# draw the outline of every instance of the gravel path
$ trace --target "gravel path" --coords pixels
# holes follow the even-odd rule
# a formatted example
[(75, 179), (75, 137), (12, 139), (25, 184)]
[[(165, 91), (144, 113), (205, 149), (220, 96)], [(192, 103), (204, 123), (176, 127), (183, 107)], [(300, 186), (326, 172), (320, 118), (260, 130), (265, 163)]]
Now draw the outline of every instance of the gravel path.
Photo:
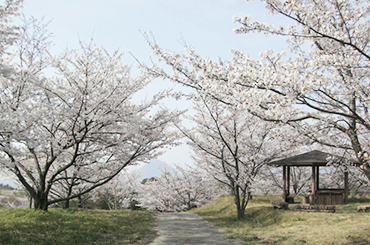
[(215, 245), (241, 245), (242, 243), (231, 237), (227, 237), (227, 234), (212, 224), (200, 218), (197, 214), (187, 213), (162, 213), (157, 216), (155, 231), (156, 230), (159, 236), (150, 244), (153, 245)]

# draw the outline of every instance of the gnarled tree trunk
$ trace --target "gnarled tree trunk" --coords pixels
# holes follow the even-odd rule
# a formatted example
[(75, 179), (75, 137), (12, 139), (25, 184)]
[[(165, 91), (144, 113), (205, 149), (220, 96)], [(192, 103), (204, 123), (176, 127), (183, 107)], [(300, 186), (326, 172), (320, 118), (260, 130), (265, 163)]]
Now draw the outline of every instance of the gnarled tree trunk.
[(45, 193), (41, 191), (40, 191), (36, 193), (37, 194), (33, 197), (34, 203), (34, 208), (35, 210), (39, 210), (48, 211), (48, 195)]

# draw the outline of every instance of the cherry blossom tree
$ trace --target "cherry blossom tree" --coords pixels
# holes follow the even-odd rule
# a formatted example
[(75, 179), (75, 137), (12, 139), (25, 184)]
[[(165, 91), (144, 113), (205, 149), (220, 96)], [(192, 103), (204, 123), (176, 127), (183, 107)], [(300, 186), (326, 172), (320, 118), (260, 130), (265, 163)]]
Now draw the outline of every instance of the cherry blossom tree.
[(139, 197), (138, 199), (140, 207), (145, 208), (152, 211), (180, 211), (179, 205), (175, 196), (175, 191), (170, 188), (166, 188), (168, 183), (167, 184), (167, 179), (169, 179), (170, 173), (162, 173), (160, 177), (148, 179), (145, 183), (140, 186), (139, 191)]
[(194, 127), (190, 129), (180, 128), (183, 134), (187, 137), (194, 152), (194, 157), (197, 167), (206, 171), (215, 179), (227, 186), (234, 197), (237, 213), (237, 218), (240, 219), (244, 217), (246, 207), (250, 198), (251, 193), (256, 177), (263, 166), (275, 158), (283, 156), (283, 153), (292, 147), (294, 140), (284, 140), (284, 138), (289, 139), (289, 134), (283, 135), (283, 128), (274, 123), (266, 122), (237, 107), (228, 105), (207, 97), (203, 97), (194, 103), (195, 114), (189, 118), (195, 123)]
[[(43, 53), (48, 55), (49, 67), (48, 73), (53, 72), (53, 76), (45, 76), (42, 69), (36, 73), (27, 73), (39, 63), (28, 63), (18, 75), (21, 79), (12, 80), (14, 87), (9, 86), (9, 92), (13, 88), (22, 87), (22, 93), (3, 92), (0, 100), (8, 102), (1, 104), (2, 117), (0, 125), (1, 139), (1, 166), (14, 174), (34, 200), (34, 209), (47, 210), (49, 205), (79, 197), (107, 183), (121, 172), (127, 166), (148, 160), (160, 154), (159, 149), (172, 144), (177, 137), (176, 133), (170, 129), (171, 123), (177, 120), (179, 113), (156, 107), (160, 100), (165, 97), (165, 93), (161, 93), (148, 100), (137, 103), (132, 102), (131, 97), (151, 81), (149, 79), (131, 76), (129, 67), (122, 64), (120, 51), (116, 51), (110, 54), (103, 48), (98, 47), (91, 42), (86, 44), (81, 42), (80, 51), (72, 50), (55, 57), (50, 56), (45, 49)], [(64, 196), (49, 198), (49, 194), (61, 183), (72, 181), (79, 184), (79, 188), (74, 188)]]
[(276, 53), (272, 50), (262, 52), (259, 59), (252, 58), (247, 54), (237, 50), (232, 51), (234, 56), (231, 61), (213, 60), (199, 56), (193, 49), (187, 48), (187, 53), (174, 53), (161, 49), (155, 42), (148, 42), (155, 54), (168, 65), (172, 67), (174, 72), (170, 74), (156, 65), (144, 68), (150, 75), (166, 78), (196, 89), (226, 103), (241, 105), (251, 113), (265, 120), (288, 123), (313, 141), (331, 147), (349, 150), (351, 156), (358, 159), (358, 165), (370, 180), (369, 149), (369, 135), (370, 127), (368, 110), (369, 106), (369, 65), (370, 59), (368, 34), (370, 30), (369, 12), (369, 2), (364, 0), (342, 0), (324, 1), (302, 0), (297, 1), (287, 0), (263, 0), (270, 15), (282, 15), (293, 24), (288, 26), (268, 24), (250, 20), (249, 16), (233, 19), (241, 26), (234, 31), (239, 34), (258, 32), (287, 38), (288, 52)]
[(134, 172), (122, 171), (119, 175), (106, 184), (98, 188), (94, 191), (95, 201), (103, 202), (108, 209), (134, 208), (137, 203), (138, 195), (138, 191), (140, 184), (140, 180), (141, 174), (138, 172)]
[(176, 166), (175, 170), (170, 172), (165, 169), (162, 169), (162, 173), (160, 177), (149, 179), (139, 187), (139, 197), (138, 199), (140, 206), (149, 210), (168, 211), (180, 211), (189, 210), (195, 207), (199, 207), (216, 199), (225, 192), (210, 176), (201, 171), (187, 167)]

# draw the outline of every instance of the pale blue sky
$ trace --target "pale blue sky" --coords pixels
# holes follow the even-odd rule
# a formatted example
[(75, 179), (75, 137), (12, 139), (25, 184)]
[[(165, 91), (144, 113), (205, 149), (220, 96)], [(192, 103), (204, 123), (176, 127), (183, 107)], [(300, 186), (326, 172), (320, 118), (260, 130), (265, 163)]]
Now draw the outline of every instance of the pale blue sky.
[[(232, 23), (232, 15), (238, 16), (251, 15), (252, 19), (267, 22), (282, 21), (277, 17), (265, 16), (266, 9), (262, 3), (258, 1), (247, 3), (243, 0), (25, 0), (23, 11), (26, 16), (43, 17), (47, 20), (52, 20), (48, 28), (54, 35), (54, 40), (55, 45), (51, 52), (57, 53), (66, 48), (77, 48), (79, 39), (87, 41), (92, 36), (96, 43), (111, 51), (119, 47), (125, 53), (130, 52), (141, 61), (148, 62), (152, 52), (147, 46), (141, 32), (151, 31), (159, 45), (173, 51), (180, 52), (182, 48), (182, 40), (196, 49), (199, 54), (213, 58), (231, 59), (230, 49), (239, 49), (257, 58), (261, 51), (272, 48), (278, 51), (284, 50), (286, 45), (283, 39), (272, 37), (266, 37), (260, 34), (242, 35), (234, 34), (233, 29), (239, 25)], [(182, 146), (170, 151), (158, 158), (169, 164), (175, 163), (182, 164), (190, 161), (188, 150), (186, 146)], [(149, 89), (150, 91), (167, 87), (171, 87), (175, 85), (157, 80)], [(134, 60), (129, 55), (125, 55), (129, 64), (134, 64)], [(179, 102), (177, 106), (183, 109), (190, 105)]]
[(243, 0), (114, 0), (25, 0), (23, 12), (27, 15), (31, 15), (40, 18), (44, 16), (46, 20), (52, 20), (48, 28), (55, 36), (54, 41), (56, 45), (53, 51), (59, 51), (67, 47), (76, 47), (78, 39), (87, 40), (93, 36), (96, 42), (111, 51), (118, 47), (125, 52), (130, 51), (141, 60), (146, 60), (151, 54), (140, 31), (152, 31), (159, 45), (174, 51), (180, 51), (182, 46), (179, 40), (184, 39), (186, 43), (192, 46), (202, 55), (214, 58), (219, 56), (226, 59), (232, 58), (228, 50), (233, 48), (241, 50), (257, 57), (258, 53), (272, 47), (281, 50), (286, 46), (283, 42), (276, 42), (276, 38), (267, 38), (262, 35), (238, 35), (231, 31), (239, 25), (232, 23), (232, 15), (241, 16), (248, 14), (255, 20), (270, 21), (275, 18), (263, 15), (266, 11), (262, 2), (256, 1), (247, 3)]

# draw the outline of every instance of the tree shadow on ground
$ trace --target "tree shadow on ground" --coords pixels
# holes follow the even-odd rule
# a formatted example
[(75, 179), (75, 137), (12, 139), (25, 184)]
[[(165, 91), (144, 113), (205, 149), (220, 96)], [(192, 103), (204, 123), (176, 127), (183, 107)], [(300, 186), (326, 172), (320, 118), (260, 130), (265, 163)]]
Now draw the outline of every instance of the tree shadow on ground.
[(245, 217), (240, 221), (242, 222), (248, 226), (253, 228), (260, 227), (265, 227), (281, 223), (283, 217), (282, 212), (286, 212), (285, 211), (272, 208), (273, 207), (251, 207), (246, 210)]
[(239, 220), (237, 218), (235, 214), (222, 215), (223, 209), (220, 209), (216, 211), (209, 211), (197, 213), (207, 220), (220, 226), (227, 228), (232, 228), (236, 227), (245, 226), (252, 228), (261, 227), (265, 227), (281, 223), (283, 217), (282, 212), (287, 212), (280, 210), (274, 209), (271, 207), (251, 207), (246, 209), (245, 217)]

